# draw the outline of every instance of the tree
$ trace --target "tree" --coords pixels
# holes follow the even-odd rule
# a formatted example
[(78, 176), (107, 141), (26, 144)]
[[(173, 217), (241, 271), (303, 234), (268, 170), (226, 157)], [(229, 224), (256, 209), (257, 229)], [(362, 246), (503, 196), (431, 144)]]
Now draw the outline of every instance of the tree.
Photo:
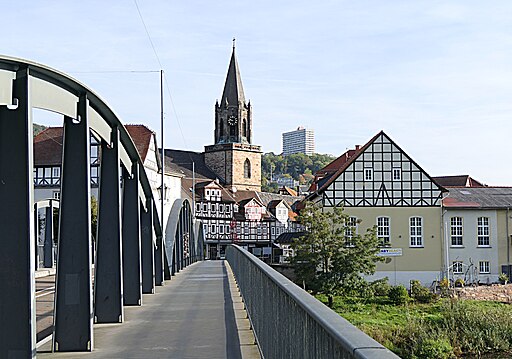
[(96, 239), (97, 231), (97, 222), (98, 208), (98, 204), (97, 200), (95, 196), (91, 196), (91, 202), (90, 206), (91, 212), (91, 232), (93, 241), (97, 240)]
[(355, 286), (361, 285), (364, 280), (363, 275), (369, 275), (375, 273), (376, 263), (383, 259), (377, 256), (379, 249), (379, 240), (376, 234), (375, 226), (371, 228), (363, 235), (355, 233), (355, 228), (350, 225), (350, 218), (341, 207), (336, 207), (331, 211), (324, 210), (312, 203), (307, 202), (305, 208), (300, 211), (299, 218), (300, 223), (306, 227), (306, 234), (295, 241), (292, 245), (296, 254), (292, 261), (298, 279), (306, 284), (308, 288), (315, 292), (325, 294), (328, 298), (328, 306), (332, 307), (334, 296), (343, 294)]

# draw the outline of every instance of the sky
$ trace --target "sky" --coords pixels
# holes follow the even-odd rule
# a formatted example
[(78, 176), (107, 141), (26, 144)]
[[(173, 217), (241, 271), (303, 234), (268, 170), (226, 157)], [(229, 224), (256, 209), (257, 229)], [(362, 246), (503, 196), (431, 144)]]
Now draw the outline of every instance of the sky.
[[(47, 65), (72, 76), (96, 92), (109, 105), (125, 124), (145, 124), (160, 136), (160, 69), (164, 70), (165, 148), (201, 151), (213, 142), (215, 100), (221, 97), (232, 48), (232, 38), (236, 37), (236, 52), (246, 96), (253, 106), (253, 143), (261, 145), (263, 152), (281, 153), (282, 133), (304, 126), (315, 130), (316, 152), (339, 155), (358, 144), (364, 144), (382, 129), (431, 176), (468, 174), (489, 185), (512, 185), (511, 147), (512, 120), (512, 2), (508, 0), (485, 1), (369, 0), (348, 1), (338, 0), (166, 1), (162, 0), (112, 1), (80, 0), (15, 1), (0, 0), (3, 17), (0, 23), (0, 54), (22, 58)], [(51, 125), (60, 125), (61, 119), (38, 111), (34, 116), (35, 122)]]

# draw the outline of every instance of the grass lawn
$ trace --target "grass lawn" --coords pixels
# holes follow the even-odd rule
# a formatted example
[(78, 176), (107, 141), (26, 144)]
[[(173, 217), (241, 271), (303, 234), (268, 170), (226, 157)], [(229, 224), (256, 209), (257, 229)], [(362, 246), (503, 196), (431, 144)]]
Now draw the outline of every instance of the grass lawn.
[[(473, 355), (489, 358), (501, 358), (504, 353), (508, 356), (512, 347), (512, 307), (506, 304), (487, 301), (465, 301), (442, 299), (430, 304), (423, 304), (411, 302), (404, 305), (394, 305), (386, 296), (367, 299), (350, 297), (336, 297), (332, 309), (378, 341), (404, 358), (448, 358), (456, 356)], [(322, 295), (315, 296), (326, 305), (327, 297)]]

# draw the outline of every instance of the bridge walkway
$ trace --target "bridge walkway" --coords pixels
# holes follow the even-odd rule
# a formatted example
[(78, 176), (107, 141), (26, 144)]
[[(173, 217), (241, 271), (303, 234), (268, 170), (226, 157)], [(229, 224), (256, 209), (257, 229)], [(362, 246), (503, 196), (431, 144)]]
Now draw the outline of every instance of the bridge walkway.
[(156, 294), (144, 295), (142, 307), (125, 307), (125, 322), (120, 324), (95, 324), (94, 329), (94, 348), (93, 352), (67, 353), (52, 353), (50, 343), (45, 344), (38, 349), (38, 358), (139, 358), (234, 358), (260, 358), (256, 345), (246, 346), (247, 340), (240, 327), (243, 322), (239, 313), (240, 304), (232, 296), (230, 288), (230, 279), (232, 275), (225, 261), (204, 261), (195, 263), (180, 272), (162, 287), (157, 287)]

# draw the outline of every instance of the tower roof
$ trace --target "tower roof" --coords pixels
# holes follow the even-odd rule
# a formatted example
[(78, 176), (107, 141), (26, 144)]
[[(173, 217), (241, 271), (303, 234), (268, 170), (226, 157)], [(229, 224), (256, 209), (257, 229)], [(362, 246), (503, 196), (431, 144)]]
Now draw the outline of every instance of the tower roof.
[(235, 48), (233, 45), (233, 50), (229, 66), (225, 84), (223, 94), (221, 100), (221, 104), (225, 104), (232, 105), (237, 105), (239, 101), (245, 104), (245, 97), (241, 77), (237, 61), (235, 54)]

